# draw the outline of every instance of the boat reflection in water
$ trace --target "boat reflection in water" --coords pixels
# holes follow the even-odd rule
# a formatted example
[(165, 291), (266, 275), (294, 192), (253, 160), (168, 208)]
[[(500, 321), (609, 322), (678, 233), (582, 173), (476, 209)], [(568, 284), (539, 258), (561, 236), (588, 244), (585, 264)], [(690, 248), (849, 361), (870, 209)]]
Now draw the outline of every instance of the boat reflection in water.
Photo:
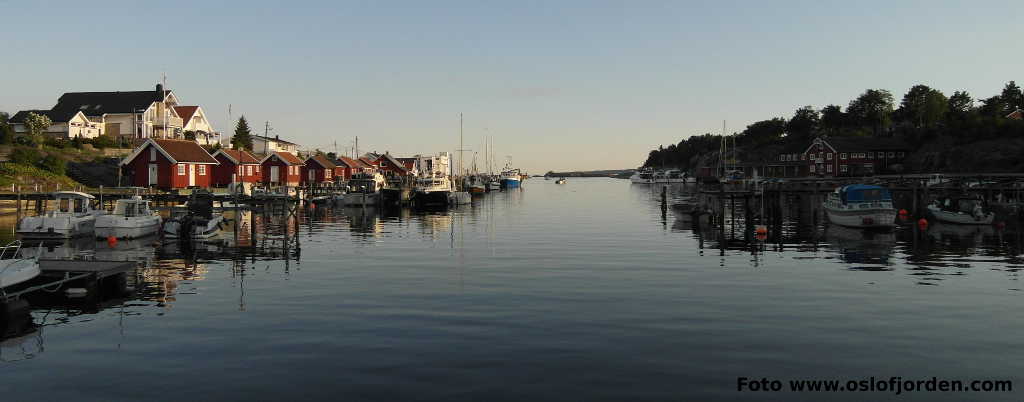
[[(848, 268), (852, 270), (887, 271), (892, 270), (890, 259), (895, 247), (895, 234), (890, 231), (879, 231), (863, 230), (835, 225), (829, 225), (825, 232), (825, 238), (828, 243), (828, 248), (837, 251), (841, 261), (850, 264), (857, 264)], [(871, 264), (870, 266), (860, 264)]]

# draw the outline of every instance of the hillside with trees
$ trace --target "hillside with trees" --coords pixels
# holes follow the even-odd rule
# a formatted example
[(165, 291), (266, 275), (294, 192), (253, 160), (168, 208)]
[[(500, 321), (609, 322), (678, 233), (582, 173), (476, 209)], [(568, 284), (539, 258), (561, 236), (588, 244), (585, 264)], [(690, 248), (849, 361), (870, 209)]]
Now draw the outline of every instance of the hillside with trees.
[[(907, 157), (908, 170), (923, 172), (995, 172), (1024, 170), (1024, 121), (1007, 117), (1013, 112), (1024, 108), (1024, 93), (1014, 81), (1009, 81), (999, 94), (977, 100), (965, 91), (956, 91), (948, 97), (939, 90), (923, 85), (917, 85), (909, 89), (898, 104), (890, 91), (882, 89), (868, 89), (847, 104), (845, 110), (840, 105), (827, 105), (819, 109), (812, 106), (799, 107), (790, 118), (776, 117), (752, 123), (734, 136), (737, 157), (742, 163), (759, 164), (777, 157), (779, 153), (801, 153), (814, 138), (821, 136), (842, 137), (895, 138), (903, 141), (915, 150)], [(644, 167), (675, 167), (694, 172), (700, 167), (714, 164), (717, 160), (722, 136), (708, 133), (692, 136), (679, 142), (652, 150), (644, 163)]]

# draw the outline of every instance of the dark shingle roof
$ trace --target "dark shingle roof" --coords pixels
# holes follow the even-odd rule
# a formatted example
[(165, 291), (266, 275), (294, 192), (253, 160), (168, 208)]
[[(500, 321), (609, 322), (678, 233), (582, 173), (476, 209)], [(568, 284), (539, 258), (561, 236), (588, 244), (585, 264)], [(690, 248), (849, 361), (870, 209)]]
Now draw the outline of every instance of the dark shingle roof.
[(112, 113), (133, 113), (149, 107), (154, 102), (161, 102), (170, 91), (158, 92), (154, 90), (148, 91), (106, 92), (71, 92), (63, 94), (58, 100), (58, 104), (51, 109), (55, 112), (69, 115), (81, 110), (86, 116), (94, 116)]
[(906, 150), (910, 148), (903, 141), (893, 138), (846, 137), (829, 137), (823, 139), (827, 142), (839, 152), (857, 152), (861, 151), (866, 152), (881, 150)]
[(24, 110), (16, 113), (8, 119), (10, 123), (23, 123), (25, 119), (31, 113), (46, 116), (53, 122), (67, 122), (78, 112), (72, 112), (68, 114), (57, 113), (51, 110)]
[(219, 164), (219, 162), (208, 153), (204, 148), (194, 141), (188, 140), (158, 139), (153, 139), (154, 142), (175, 160), (178, 162), (185, 162), (206, 163)]
[(308, 167), (308, 162), (312, 160), (318, 164), (322, 167), (326, 169), (333, 169), (337, 166), (322, 154), (317, 154), (313, 156), (306, 159), (306, 164)]

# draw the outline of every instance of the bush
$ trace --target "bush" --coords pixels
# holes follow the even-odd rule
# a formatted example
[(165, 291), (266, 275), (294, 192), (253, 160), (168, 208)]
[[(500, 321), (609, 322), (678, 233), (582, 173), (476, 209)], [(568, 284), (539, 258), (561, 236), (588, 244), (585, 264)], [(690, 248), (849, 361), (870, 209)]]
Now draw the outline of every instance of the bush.
[(101, 149), (113, 147), (117, 147), (117, 142), (109, 136), (104, 135), (92, 139), (86, 140), (91, 144), (97, 149)]
[(13, 149), (10, 155), (10, 161), (16, 164), (30, 166), (34, 166), (40, 161), (41, 157), (40, 153), (35, 149), (24, 147), (18, 147)]
[(66, 161), (62, 158), (58, 156), (51, 154), (42, 159), (39, 163), (39, 167), (42, 169), (58, 175), (62, 175), (65, 174), (66, 168)]
[(67, 147), (68, 143), (64, 139), (54, 138), (44, 138), (44, 145), (59, 149), (63, 149)]

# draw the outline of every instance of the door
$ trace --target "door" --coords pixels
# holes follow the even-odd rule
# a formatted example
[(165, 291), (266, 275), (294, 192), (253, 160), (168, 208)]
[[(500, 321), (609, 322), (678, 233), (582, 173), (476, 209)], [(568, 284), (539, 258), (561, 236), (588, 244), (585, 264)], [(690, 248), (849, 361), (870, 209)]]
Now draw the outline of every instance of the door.
[(315, 170), (313, 169), (308, 169), (308, 179), (309, 183), (315, 183), (316, 181), (316, 177)]
[(271, 166), (270, 169), (270, 182), (273, 183), (279, 183), (280, 181), (280, 177), (279, 166)]
[(188, 178), (189, 176), (188, 185), (189, 187), (195, 186), (195, 165), (193, 164), (189, 164), (188, 167)]
[(148, 164), (148, 183), (150, 186), (154, 186), (158, 185), (158, 164)]

